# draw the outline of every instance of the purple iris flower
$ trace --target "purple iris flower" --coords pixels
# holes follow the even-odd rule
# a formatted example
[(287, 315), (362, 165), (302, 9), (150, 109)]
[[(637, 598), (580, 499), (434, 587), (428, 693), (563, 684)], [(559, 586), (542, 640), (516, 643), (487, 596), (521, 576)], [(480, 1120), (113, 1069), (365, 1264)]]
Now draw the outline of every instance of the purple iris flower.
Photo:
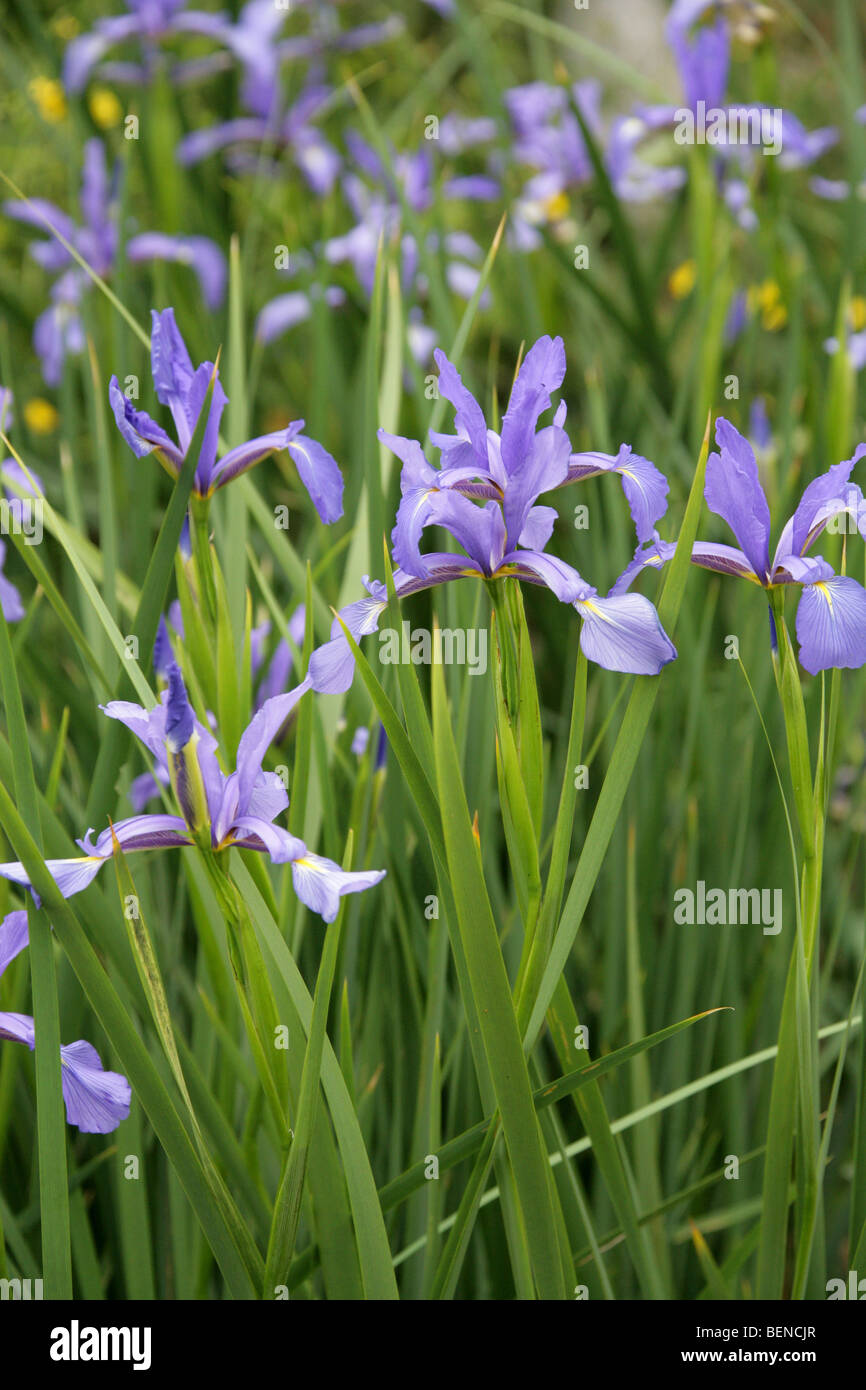
[(773, 436), (764, 397), (756, 396), (751, 403), (749, 415), (749, 434), (755, 448), (760, 454), (767, 454), (773, 449)]
[(17, 588), (2, 573), (6, 552), (6, 543), (0, 539), (0, 607), (6, 622), (20, 621), (24, 616), (24, 608)]
[[(455, 406), (456, 435), (431, 434), (431, 442), (441, 450), (443, 464), (437, 470), (427, 460), (419, 442), (379, 431), (379, 438), (402, 460), (401, 501), (392, 535), (396, 593), (401, 598), (438, 584), (465, 577), (487, 580), (514, 578), (550, 589), (561, 601), (572, 605), (583, 619), (579, 641), (586, 655), (608, 669), (654, 675), (677, 655), (651, 603), (636, 594), (602, 596), (570, 566), (544, 551), (557, 515), (555, 508), (535, 505), (539, 496), (578, 477), (619, 469), (638, 499), (639, 532), (666, 509), (653, 466), (624, 449), (617, 455), (573, 455), (564, 428), (565, 403), (559, 405), (552, 424), (538, 429), (539, 418), (551, 407), (551, 393), (561, 385), (566, 367), (562, 340), (543, 336), (528, 352), (515, 381), (499, 435), (487, 427), (483, 412), (448, 359), (439, 351), (439, 392)], [(318, 691), (347, 690), (353, 676), (354, 663), (339, 621), (334, 621), (330, 641), (312, 654), (307, 681)], [(340, 615), (355, 639), (375, 631), (388, 600), (384, 584), (364, 578), (368, 596), (348, 606)], [(422, 554), (418, 546), (425, 527), (440, 525), (460, 544), (463, 553), (441, 552)]]
[[(106, 1134), (114, 1131), (130, 1113), (131, 1089), (126, 1078), (120, 1074), (106, 1071), (96, 1050), (86, 1040), (60, 1046), (62, 1089), (68, 1122), (77, 1126), (80, 1132)], [(0, 924), (0, 980), (11, 962), (29, 943), (26, 910), (17, 910), (8, 914)], [(32, 1052), (35, 1048), (35, 1026), (32, 1016), (0, 1011), (0, 1038), (25, 1044)]]
[[(694, 112), (701, 103), (706, 111), (728, 109), (738, 112), (740, 130), (744, 129), (744, 117), (748, 114), (755, 130), (761, 127), (763, 109), (759, 104), (731, 107), (726, 101), (730, 54), (730, 32), (724, 5), (717, 0), (676, 0), (667, 17), (666, 35), (677, 64), (686, 104)], [(753, 167), (758, 146), (753, 136), (753, 142), (720, 142), (715, 146), (717, 175), (721, 194), (739, 225), (746, 230), (753, 230), (759, 223), (751, 203), (748, 184), (728, 165), (738, 165), (745, 170)], [(839, 140), (839, 132), (830, 126), (809, 132), (791, 112), (783, 111), (774, 115), (774, 135), (780, 167), (790, 169), (805, 168)], [(673, 121), (679, 120), (679, 111), (671, 111)]]
[[(63, 82), (70, 94), (82, 91), (96, 71), (105, 80), (140, 86), (152, 80), (161, 60), (160, 46), (163, 42), (185, 34), (201, 35), (222, 41), (229, 17), (224, 14), (212, 14), (186, 9), (186, 0), (127, 0), (128, 15), (98, 19), (93, 30), (74, 38), (67, 47), (63, 65)], [(225, 65), (223, 54), (215, 54), (207, 58), (172, 65), (169, 73), (172, 84), (176, 85), (218, 70)], [(140, 51), (140, 61), (104, 61), (106, 54), (119, 44), (136, 43)]]
[[(93, 842), (91, 830), (78, 843), (85, 852), (83, 857), (47, 861), (47, 866), (64, 898), (85, 889), (119, 846), (124, 851), (175, 848), (197, 843), (215, 853), (235, 846), (267, 853), (275, 864), (291, 863), (294, 888), (301, 901), (328, 922), (335, 920), (341, 896), (371, 888), (384, 877), (384, 871), (343, 871), (335, 862), (310, 852), (301, 840), (273, 822), (288, 805), (288, 795), (278, 775), (262, 769), (263, 756), (309, 684), (266, 701), (243, 733), (238, 748), (236, 771), (227, 776), (218, 765), (216, 740), (193, 713), (179, 667), (173, 665), (159, 705), (148, 710), (130, 702), (114, 701), (101, 708), (108, 716), (119, 720), (137, 736), (168, 776), (182, 815), (157, 813), (137, 815), (109, 826)], [(31, 886), (21, 863), (0, 864), (0, 875), (27, 888)]]
[(258, 314), (255, 327), (256, 338), (263, 343), (272, 342), (298, 324), (308, 319), (313, 311), (314, 301), (321, 297), (330, 308), (338, 307), (345, 303), (346, 297), (344, 291), (336, 286), (323, 288), (314, 283), (307, 292), (298, 290), (286, 292), (270, 300)]
[[(93, 282), (66, 248), (50, 234), (50, 223), (102, 279), (110, 278), (118, 253), (118, 166), (109, 174), (104, 143), (97, 138), (85, 143), (80, 204), (82, 219), (80, 226), (53, 204), (43, 199), (5, 201), (2, 206), (7, 215), (49, 234), (49, 239), (31, 244), (30, 255), (48, 272), (60, 272), (51, 289), (51, 305), (36, 319), (33, 341), (47, 385), (58, 386), (66, 353), (77, 355), (83, 351), (85, 339), (78, 306)], [(192, 267), (197, 277), (207, 307), (216, 310), (225, 295), (226, 259), (217, 245), (207, 237), (170, 236), (157, 232), (145, 232), (130, 237), (125, 248), (126, 259), (136, 263), (166, 259)]]
[[(4, 494), (13, 509), (22, 497), (35, 498), (45, 493), (41, 477), (32, 469), (26, 471), (15, 458), (10, 457), (0, 462), (0, 481)], [(0, 387), (0, 428), (5, 432), (11, 429), (14, 423), (13, 410), (13, 393), (11, 389)]]
[(44, 488), (40, 475), (30, 468), (27, 472), (15, 458), (10, 458), (0, 463), (0, 479), (3, 485), (4, 494), (14, 505), (14, 500), (22, 496), (33, 498), (44, 496)]
[[(331, 88), (317, 81), (310, 81), (296, 102), (281, 112), (275, 95), (272, 110), (264, 114), (256, 113), (192, 132), (181, 140), (176, 152), (179, 164), (190, 166), (218, 151), (228, 149), (227, 162), (235, 172), (267, 172), (259, 153), (261, 145), (272, 146), (276, 156), (287, 154), (301, 171), (313, 192), (320, 196), (326, 195), (333, 187), (341, 168), (340, 155), (311, 122), (331, 95)], [(279, 173), (279, 162), (271, 162), (270, 173)]]
[[(109, 398), (118, 428), (137, 458), (153, 453), (174, 478), (179, 475), (215, 370), (213, 363), (206, 362), (194, 369), (171, 307), (161, 312), (152, 311), (151, 366), (154, 387), (159, 401), (170, 408), (177, 432), (177, 443), (146, 412), (136, 409), (122, 391), (114, 375), (109, 383)], [(234, 448), (217, 460), (219, 422), (227, 400), (217, 375), (194, 481), (195, 496), (206, 497), (278, 450), (287, 448), (322, 521), (333, 522), (342, 515), (343, 479), (335, 460), (321, 445), (302, 433), (304, 421), (295, 421), (282, 430), (258, 437)]]
[[(723, 103), (727, 85), (730, 43), (728, 28), (724, 18), (719, 14), (714, 0), (687, 0), (684, 4), (679, 1), (672, 6), (667, 18), (666, 34), (677, 64), (686, 100), (691, 109), (695, 109), (699, 100), (703, 100), (707, 107), (719, 107)], [(718, 13), (713, 23), (701, 26), (696, 33), (691, 34), (692, 26), (709, 11)]]
[[(402, 230), (403, 212), (401, 197), (413, 212), (424, 215), (433, 205), (433, 160), (429, 147), (407, 153), (392, 152), (390, 166), (354, 131), (345, 137), (356, 168), (346, 171), (340, 183), (356, 222), (349, 231), (325, 242), (321, 249), (325, 260), (331, 265), (350, 264), (366, 297), (372, 296), (380, 240), (399, 243), (401, 283), (404, 293), (427, 290), (425, 279), (419, 272), (420, 252), (414, 236)], [(477, 288), (484, 251), (466, 232), (448, 232), (442, 239), (446, 282), (453, 293), (468, 301)], [(285, 295), (262, 310), (258, 332), (270, 338), (282, 330), (282, 322), (290, 324), (306, 316), (306, 305)], [(445, 199), (490, 197), (491, 180), (470, 177), (445, 182), (441, 193)], [(429, 329), (418, 316), (418, 305), (411, 306), (408, 342), (417, 362), (427, 361), (431, 345)], [(426, 237), (426, 248), (435, 255), (441, 245), (438, 232)], [(485, 290), (482, 307), (490, 298)]]
[[(256, 713), (267, 700), (283, 692), (287, 686), (293, 665), (293, 653), (288, 641), (281, 639), (276, 648), (256, 691), (254, 708)], [(133, 779), (128, 792), (130, 802), (136, 812), (143, 811), (148, 802), (160, 795), (162, 788), (171, 785), (167, 766), (157, 762), (153, 772), (146, 772)], [(153, 665), (158, 681), (163, 685), (167, 684), (176, 662), (167, 621), (161, 616), (154, 644)], [(250, 632), (250, 661), (253, 680), (260, 673), (264, 664), (264, 646), (272, 625), (266, 620)], [(305, 623), (305, 606), (299, 605), (288, 624), (289, 635), (297, 648), (303, 644)], [(173, 604), (169, 616), (170, 626), (183, 639), (183, 627), (179, 604)], [(208, 720), (212, 729), (217, 728), (214, 716), (208, 712)]]
[[(866, 453), (866, 444), (859, 445), (852, 458), (834, 465), (807, 486), (795, 511), (784, 526), (772, 560), (770, 556), (770, 514), (752, 446), (726, 419), (716, 421), (716, 441), (720, 451), (708, 457), (704, 495), (710, 510), (725, 519), (740, 546), (698, 542), (693, 547), (691, 561), (704, 568), (744, 578), (770, 592), (782, 585), (796, 584), (802, 589), (796, 619), (800, 663), (811, 675), (830, 668), (857, 668), (866, 664), (866, 591), (854, 578), (837, 575), (826, 560), (807, 553), (832, 519), (846, 514), (866, 540), (866, 503), (859, 487), (849, 481), (854, 466)], [(622, 593), (645, 566), (660, 568), (674, 553), (675, 545), (656, 539), (637, 553), (615, 587)]]
[[(403, 216), (401, 195), (410, 209), (417, 214), (427, 213), (433, 205), (433, 160), (429, 147), (410, 152), (393, 152), (389, 169), (372, 148), (355, 132), (349, 132), (347, 140), (356, 168), (347, 172), (342, 181), (342, 187), (350, 207), (357, 220), (354, 228), (324, 243), (324, 257), (331, 264), (350, 263), (366, 295), (372, 295), (380, 237), (390, 241), (399, 238), (401, 250), (401, 279), (404, 290), (408, 290), (417, 275), (419, 253), (414, 237), (401, 231)], [(483, 259), (483, 254), (472, 238), (458, 233), (445, 236), (444, 248), (447, 254), (446, 276), (455, 292), (469, 299), (477, 283), (478, 273), (470, 262)], [(428, 242), (429, 250), (436, 251), (438, 239), (433, 235)], [(457, 195), (465, 199), (471, 192), (464, 184)], [(464, 272), (470, 271), (471, 289)], [(446, 186), (443, 192), (445, 198), (451, 196)]]
[[(866, 331), (855, 332), (851, 331), (847, 334), (846, 345), (846, 350), (849, 363), (853, 370), (859, 372), (866, 364)], [(839, 341), (835, 336), (825, 340), (823, 345), (826, 352), (834, 356), (839, 350)]]
[(363, 756), (366, 751), (369, 740), (369, 729), (365, 726), (359, 726), (355, 731), (351, 744), (351, 752), (359, 758)]
[(248, 0), (241, 10), (237, 23), (223, 22), (216, 36), (242, 68), (241, 98), (247, 110), (261, 117), (272, 117), (280, 102), (280, 68), (288, 61), (321, 56), (329, 52), (349, 52), (392, 38), (404, 29), (403, 21), (396, 15), (384, 21), (340, 31), (330, 6), (311, 6), (313, 27), (310, 33), (281, 40), (279, 36), (289, 12), (289, 5), (277, 5), (274, 0)]

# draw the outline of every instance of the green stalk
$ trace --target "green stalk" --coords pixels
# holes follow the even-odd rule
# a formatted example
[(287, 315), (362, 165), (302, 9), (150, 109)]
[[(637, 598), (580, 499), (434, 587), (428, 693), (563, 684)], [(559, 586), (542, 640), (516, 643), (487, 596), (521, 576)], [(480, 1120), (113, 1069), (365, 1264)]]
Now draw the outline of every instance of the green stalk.
[[(295, 1136), (289, 1150), (276, 1200), (270, 1234), (264, 1280), (264, 1298), (272, 1297), (274, 1288), (287, 1283), (296, 1241), (307, 1168), (317, 1115), (325, 1037), (335, 970), (339, 951), (344, 908), (342, 906), (337, 920), (326, 932), (313, 1001), (313, 1011), (302, 1072)], [(351, 866), (353, 832), (350, 831), (343, 867), (347, 869)]]
[(802, 950), (807, 986), (810, 982), (819, 933), (824, 830), (823, 759), (819, 759), (820, 788), (812, 785), (808, 733), (801, 681), (783, 610), (784, 597), (777, 589), (771, 596), (778, 643), (775, 670), (785, 726), (795, 806), (802, 843), (797, 933), (788, 969), (771, 1090), (764, 1175), (761, 1231), (758, 1252), (756, 1297), (766, 1299), (781, 1299), (784, 1287), (788, 1222), (787, 1188), (794, 1147), (795, 1122), (802, 1089), (799, 1061), (812, 1041), (800, 1035), (802, 1008), (798, 1008), (798, 954)]
[(211, 634), (216, 631), (218, 619), (216, 589), (210, 540), (209, 499), (195, 496), (191, 497), (191, 524), (190, 531), (194, 564), (206, 622)]

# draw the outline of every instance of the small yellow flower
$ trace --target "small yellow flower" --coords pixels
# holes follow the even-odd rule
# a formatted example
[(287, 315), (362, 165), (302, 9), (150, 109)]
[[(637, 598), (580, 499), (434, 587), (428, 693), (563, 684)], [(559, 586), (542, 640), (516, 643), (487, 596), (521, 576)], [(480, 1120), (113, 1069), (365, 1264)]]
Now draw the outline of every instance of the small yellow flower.
[(849, 314), (850, 324), (853, 331), (859, 332), (866, 328), (866, 296), (856, 295), (851, 298), (849, 306)]
[(552, 195), (544, 201), (544, 210), (548, 220), (555, 221), (561, 220), (568, 212), (570, 206), (568, 196), (561, 191)]
[(62, 86), (57, 80), (44, 77), (36, 77), (29, 84), (28, 90), (43, 120), (53, 124), (62, 122), (67, 117), (68, 109)]
[(24, 406), (24, 419), (29, 430), (36, 434), (50, 434), (56, 429), (59, 422), (59, 415), (54, 405), (46, 399), (37, 397), (30, 400)]
[(668, 279), (668, 290), (675, 299), (682, 299), (688, 296), (695, 286), (697, 275), (697, 267), (694, 259), (688, 259), (675, 268)]
[(51, 22), (51, 29), (63, 42), (68, 42), (79, 34), (80, 24), (76, 17), (67, 13), (60, 13)]
[(123, 117), (123, 109), (118, 98), (109, 88), (98, 86), (93, 88), (88, 98), (88, 107), (95, 124), (102, 130), (106, 130), (118, 125)]
[(788, 320), (788, 315), (786, 307), (782, 304), (778, 304), (768, 309), (762, 310), (762, 325), (766, 331), (775, 332), (784, 327)]
[(781, 289), (775, 280), (768, 279), (760, 284), (751, 286), (747, 294), (747, 303), (750, 313), (760, 311), (762, 327), (767, 331), (774, 332), (782, 328), (787, 322), (788, 317), (787, 310), (781, 299)]

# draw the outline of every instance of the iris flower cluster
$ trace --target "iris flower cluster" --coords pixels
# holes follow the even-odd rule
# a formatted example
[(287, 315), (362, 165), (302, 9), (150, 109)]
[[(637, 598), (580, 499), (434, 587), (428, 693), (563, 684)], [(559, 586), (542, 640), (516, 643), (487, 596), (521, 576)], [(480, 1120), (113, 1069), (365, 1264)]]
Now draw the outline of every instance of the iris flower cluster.
[[(285, 691), (294, 658), (288, 640), (279, 643), (259, 684), (252, 718), (239, 740), (235, 769), (227, 773), (220, 764), (217, 738), (192, 707), (164, 620), (154, 646), (154, 666), (163, 690), (152, 708), (115, 700), (100, 708), (135, 734), (152, 758), (152, 771), (135, 780), (129, 794), (137, 813), (78, 839), (81, 855), (46, 860), (46, 868), (66, 899), (85, 890), (115, 853), (196, 847), (212, 860), (233, 847), (267, 854), (274, 864), (290, 864), (297, 898), (329, 924), (335, 920), (342, 897), (371, 888), (385, 876), (382, 870), (349, 871), (315, 852), (277, 822), (290, 803), (281, 778), (263, 768), (264, 757), (309, 685)], [(154, 454), (174, 478), (180, 474), (206, 408), (192, 496), (205, 504), (213, 492), (276, 450), (289, 450), (323, 522), (335, 521), (342, 513), (343, 478), (334, 459), (315, 441), (302, 434), (303, 421), (252, 440), (218, 458), (220, 417), (226, 401), (214, 363), (193, 365), (171, 309), (153, 313), (152, 372), (157, 399), (173, 414), (176, 439), (125, 397), (113, 377), (108, 392), (120, 432), (138, 457)], [(90, 1043), (78, 1042), (61, 1048), (63, 1087), (69, 1121), (90, 1132), (109, 1132), (129, 1113), (130, 1088), (125, 1078), (105, 1071)], [(26, 912), (15, 910), (0, 926), (0, 975), (27, 943)], [(24, 1015), (0, 1012), (0, 1037), (35, 1046), (34, 1020)], [(38, 896), (22, 863), (0, 864), (0, 876)], [(156, 792), (174, 798), (174, 812), (143, 813), (143, 806)], [(263, 670), (262, 652), (267, 630), (262, 625), (250, 640), (254, 670)], [(292, 642), (303, 641), (304, 607), (295, 612), (288, 629)], [(0, 406), (8, 425), (12, 394), (3, 391)], [(182, 637), (182, 624), (175, 606), (173, 627)], [(0, 598), (7, 607), (6, 581), (0, 577)], [(8, 618), (22, 616), (10, 608)]]
[[(561, 386), (566, 369), (563, 339), (539, 338), (527, 354), (515, 380), (500, 433), (488, 428), (482, 409), (444, 353), (436, 352), (440, 393), (455, 407), (455, 435), (431, 434), (430, 443), (441, 451), (440, 467), (433, 467), (419, 442), (379, 431), (379, 438), (402, 460), (401, 501), (392, 535), (395, 589), (399, 598), (461, 578), (481, 580), (515, 579), (549, 589), (559, 600), (574, 608), (582, 620), (580, 644), (587, 657), (609, 670), (655, 675), (677, 655), (653, 605), (642, 596), (613, 590), (605, 597), (572, 567), (546, 550), (558, 512), (536, 502), (540, 496), (582, 478), (608, 472), (620, 475), (640, 539), (647, 538), (666, 509), (667, 481), (653, 464), (624, 445), (616, 455), (573, 452), (564, 427), (565, 403), (558, 404), (552, 423), (539, 428), (540, 417), (551, 408), (551, 393)], [(333, 692), (348, 689), (355, 665), (339, 619), (335, 619), (330, 641), (313, 652), (304, 688)], [(366, 596), (343, 609), (339, 617), (356, 639), (375, 631), (388, 600), (385, 584), (365, 578)], [(426, 527), (443, 527), (460, 547), (459, 551), (421, 553), (420, 540)]]
[[(103, 141), (95, 138), (85, 144), (80, 199), (81, 221), (80, 225), (54, 204), (44, 199), (8, 200), (2, 204), (5, 214), (46, 234), (48, 239), (31, 244), (30, 254), (44, 269), (58, 275), (50, 291), (51, 304), (35, 321), (33, 341), (47, 385), (58, 386), (67, 352), (75, 356), (83, 351), (85, 336), (79, 308), (93, 281), (69, 249), (54, 236), (52, 227), (103, 280), (110, 277), (117, 260), (121, 232), (118, 220), (118, 167), (109, 172)], [(226, 263), (222, 250), (209, 238), (197, 236), (173, 236), (154, 231), (135, 234), (126, 241), (123, 255), (133, 264), (164, 259), (192, 267), (198, 279), (207, 308), (216, 310), (223, 301), (226, 279)]]
[[(325, 241), (315, 250), (329, 266), (350, 265), (365, 297), (372, 296), (380, 240), (398, 243), (401, 286), (407, 295), (414, 286), (422, 295), (427, 288), (421, 269), (421, 249), (415, 236), (404, 228), (404, 206), (419, 217), (429, 212), (434, 204), (435, 165), (430, 146), (406, 151), (390, 150), (388, 162), (355, 131), (345, 135), (351, 159), (342, 170), (341, 187), (354, 222), (349, 230)], [(430, 232), (425, 248), (432, 253), (444, 252), (444, 277), (449, 290), (468, 301), (477, 288), (484, 251), (466, 231), (446, 231), (443, 236)], [(323, 293), (330, 307), (342, 303), (346, 296), (339, 285), (328, 286), (324, 291), (316, 284), (307, 293), (296, 289), (276, 297), (261, 309), (255, 331), (261, 342), (270, 342), (310, 315), (314, 295)], [(498, 196), (498, 183), (488, 175), (467, 176), (444, 181), (440, 195), (446, 203), (461, 200), (484, 201)], [(436, 340), (434, 331), (424, 323), (419, 305), (412, 306), (406, 336), (417, 361), (427, 361)], [(456, 126), (443, 120), (440, 136), (449, 149), (459, 148), (462, 139)], [(315, 257), (301, 253), (294, 256), (290, 274), (316, 266)]]

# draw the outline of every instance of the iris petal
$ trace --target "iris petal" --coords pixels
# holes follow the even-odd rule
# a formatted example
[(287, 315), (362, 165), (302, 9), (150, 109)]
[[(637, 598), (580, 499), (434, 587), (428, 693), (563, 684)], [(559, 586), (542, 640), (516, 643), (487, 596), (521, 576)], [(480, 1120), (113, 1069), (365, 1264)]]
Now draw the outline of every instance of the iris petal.
[(858, 668), (866, 664), (866, 590), (851, 577), (837, 577), (804, 586), (796, 617), (796, 630), (800, 648), (799, 656), (802, 666), (813, 675), (822, 670), (834, 668)]
[(630, 593), (598, 598), (574, 604), (583, 619), (579, 643), (586, 656), (606, 669), (627, 673), (657, 675), (664, 665), (676, 658), (676, 649), (665, 632), (653, 604), (642, 595)]
[(716, 421), (716, 437), (721, 453), (711, 453), (707, 461), (704, 495), (710, 509), (725, 520), (733, 532), (752, 569), (762, 583), (767, 579), (769, 568), (769, 551), (770, 515), (767, 500), (760, 482), (754, 452), (746, 439), (723, 417)]

